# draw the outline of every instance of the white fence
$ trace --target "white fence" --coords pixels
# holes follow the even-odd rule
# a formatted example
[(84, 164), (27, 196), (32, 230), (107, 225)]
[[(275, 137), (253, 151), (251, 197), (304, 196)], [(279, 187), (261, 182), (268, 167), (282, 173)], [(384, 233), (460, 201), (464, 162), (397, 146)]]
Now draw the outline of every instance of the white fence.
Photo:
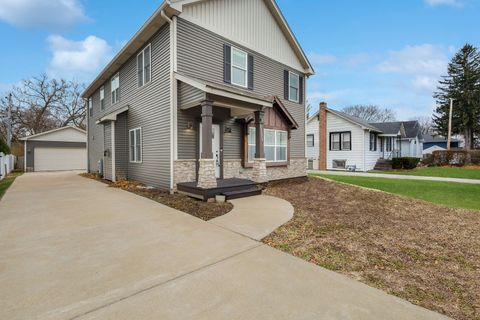
[(14, 170), (15, 160), (15, 156), (11, 155), (5, 155), (2, 153), (0, 153), (0, 180), (4, 179), (6, 176), (8, 174)]

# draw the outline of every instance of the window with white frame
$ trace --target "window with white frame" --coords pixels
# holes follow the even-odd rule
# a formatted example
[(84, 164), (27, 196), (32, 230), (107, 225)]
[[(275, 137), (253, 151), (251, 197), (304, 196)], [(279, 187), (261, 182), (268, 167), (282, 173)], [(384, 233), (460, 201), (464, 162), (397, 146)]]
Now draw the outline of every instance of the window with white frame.
[(248, 54), (241, 50), (231, 47), (231, 83), (238, 86), (247, 87), (248, 65)]
[(253, 162), (255, 156), (256, 148), (256, 128), (252, 127), (249, 127), (248, 142), (248, 162)]
[(333, 151), (352, 151), (351, 132), (331, 132), (330, 135), (330, 150)]
[(386, 148), (385, 148), (387, 152), (391, 152), (392, 151), (393, 139), (392, 137), (387, 137), (386, 140)]
[(289, 100), (295, 102), (299, 102), (299, 86), (300, 82), (299, 75), (291, 72), (289, 72)]
[(120, 98), (119, 93), (120, 95), (119, 88), (119, 73), (118, 73), (112, 77), (111, 82), (111, 100), (112, 104), (114, 104), (118, 102)]
[(143, 162), (142, 161), (142, 132), (141, 128), (137, 128), (129, 130), (129, 154), (130, 162), (137, 163)]
[(308, 134), (307, 137), (307, 147), (314, 147), (314, 135), (312, 134)]
[(104, 87), (103, 85), (100, 89), (100, 104), (101, 110), (104, 110), (105, 106), (105, 100), (104, 102), (105, 96), (105, 92)]
[(342, 150), (351, 150), (351, 133), (349, 132), (345, 132), (341, 134), (341, 136)]
[(151, 46), (149, 43), (137, 56), (137, 69), (138, 83), (138, 87), (141, 87), (146, 84), (150, 82), (151, 78)]
[(267, 162), (283, 162), (287, 161), (287, 154), (288, 134), (286, 131), (274, 130), (268, 129), (264, 129), (265, 136), (264, 145), (265, 157)]
[(92, 98), (89, 98), (88, 101), (88, 105), (89, 115), (92, 116), (93, 114), (93, 102)]

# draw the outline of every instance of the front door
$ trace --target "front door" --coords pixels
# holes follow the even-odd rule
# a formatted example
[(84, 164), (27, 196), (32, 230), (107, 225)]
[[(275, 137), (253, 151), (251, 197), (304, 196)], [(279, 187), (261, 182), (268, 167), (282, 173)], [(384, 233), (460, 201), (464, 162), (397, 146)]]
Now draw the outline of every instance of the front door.
[[(212, 151), (215, 162), (215, 176), (217, 179), (221, 177), (221, 166), (220, 145), (220, 125), (216, 124), (212, 124)], [(199, 127), (200, 137), (199, 141), (200, 143), (200, 155), (202, 152), (202, 125), (200, 122), (200, 129)]]

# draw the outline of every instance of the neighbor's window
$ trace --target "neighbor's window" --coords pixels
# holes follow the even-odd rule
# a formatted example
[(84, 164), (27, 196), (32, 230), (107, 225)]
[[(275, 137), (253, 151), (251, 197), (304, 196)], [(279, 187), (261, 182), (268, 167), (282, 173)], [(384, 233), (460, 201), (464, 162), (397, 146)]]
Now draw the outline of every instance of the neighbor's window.
[(105, 94), (104, 86), (103, 85), (100, 89), (100, 104), (101, 110), (104, 110), (105, 106), (105, 100), (104, 102)]
[(289, 100), (295, 102), (299, 102), (299, 85), (300, 81), (299, 79), (299, 75), (291, 72), (289, 74)]
[(370, 133), (370, 151), (377, 151), (377, 135), (374, 133)]
[(90, 98), (88, 99), (88, 103), (89, 115), (92, 116), (93, 114), (93, 102), (92, 98)]
[(120, 95), (119, 88), (119, 73), (117, 73), (111, 80), (111, 98), (112, 104), (114, 104), (118, 102), (120, 98), (119, 93)]
[[(264, 129), (264, 147), (265, 157), (267, 162), (286, 162), (287, 160), (288, 133), (287, 131), (274, 130), (268, 129)], [(252, 127), (249, 127), (248, 144), (248, 162), (253, 162), (255, 156), (256, 140), (256, 129)]]
[(314, 135), (312, 134), (308, 134), (307, 137), (307, 147), (314, 147)]
[(342, 150), (351, 150), (351, 134), (350, 132), (346, 132), (341, 134), (341, 144)]
[(248, 57), (247, 53), (233, 47), (231, 49), (231, 83), (243, 87), (247, 87), (248, 62)]
[(386, 140), (386, 150), (387, 152), (391, 152), (392, 150), (393, 138), (391, 137), (387, 137)]
[(138, 83), (138, 87), (141, 87), (146, 84), (150, 82), (151, 78), (151, 46), (149, 43), (137, 56), (137, 67)]
[(330, 150), (334, 151), (338, 151), (341, 150), (340, 146), (340, 141), (341, 133), (331, 133), (330, 136)]
[(130, 162), (138, 163), (142, 162), (142, 135), (141, 128), (134, 128), (136, 129), (129, 130), (129, 152)]
[(333, 151), (349, 151), (352, 149), (351, 136), (351, 132), (334, 132), (330, 133), (330, 150)]

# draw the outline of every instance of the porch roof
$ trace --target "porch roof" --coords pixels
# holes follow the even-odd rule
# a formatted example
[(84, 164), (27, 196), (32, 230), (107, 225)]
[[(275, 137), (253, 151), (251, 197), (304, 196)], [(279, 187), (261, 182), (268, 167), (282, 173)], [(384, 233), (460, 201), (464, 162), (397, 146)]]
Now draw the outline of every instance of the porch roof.
[(118, 109), (117, 109), (103, 116), (97, 120), (96, 119), (96, 124), (99, 124), (108, 121), (116, 121), (118, 115), (129, 110), (129, 106), (128, 105)]
[(273, 102), (274, 98), (253, 93), (253, 92), (215, 83), (209, 81), (196, 78), (180, 73), (176, 72), (174, 75), (176, 80), (183, 82), (204, 92), (213, 95), (225, 98), (232, 99), (240, 101), (251, 104), (258, 105), (264, 107), (272, 107)]

